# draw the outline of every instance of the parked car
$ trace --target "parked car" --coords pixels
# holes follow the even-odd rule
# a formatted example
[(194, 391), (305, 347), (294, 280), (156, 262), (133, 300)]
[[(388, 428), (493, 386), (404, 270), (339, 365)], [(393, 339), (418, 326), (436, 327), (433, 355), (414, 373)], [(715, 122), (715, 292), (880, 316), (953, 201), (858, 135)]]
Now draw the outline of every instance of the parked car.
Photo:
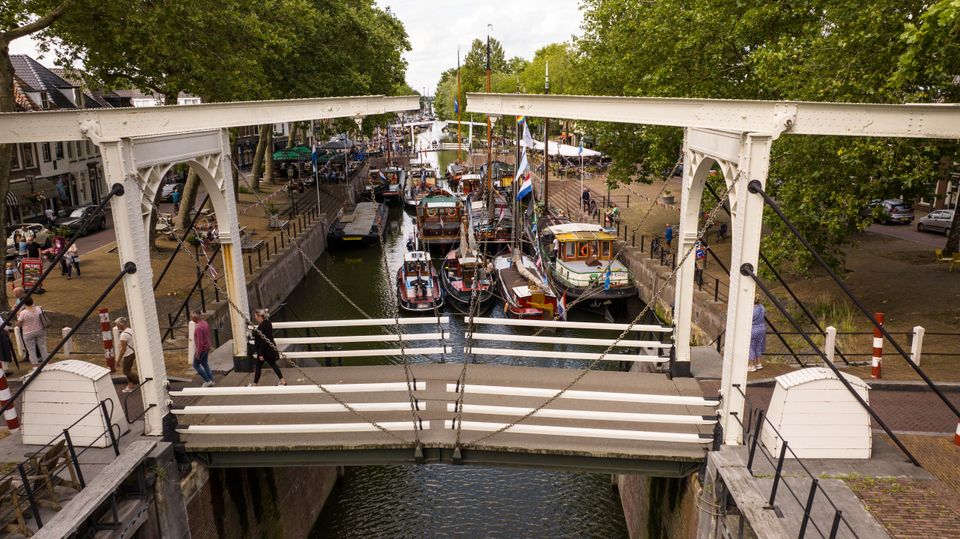
[(897, 223), (908, 224), (912, 222), (914, 218), (914, 213), (912, 207), (899, 199), (887, 199), (885, 200), (875, 199), (870, 202), (865, 210), (865, 216), (871, 216), (875, 222), (887, 224)]
[(13, 225), (10, 229), (11, 231), (7, 239), (6, 248), (6, 255), (8, 258), (15, 257), (18, 252), (18, 248), (14, 241), (14, 237), (17, 230), (24, 228), (33, 233), (34, 241), (44, 248), (50, 247), (50, 232), (42, 223), (24, 223), (19, 225)]
[(163, 185), (161, 189), (161, 200), (165, 202), (172, 202), (172, 195), (175, 190), (182, 190), (183, 183), (168, 183)]
[[(73, 232), (78, 231), (84, 221), (97, 211), (97, 205), (85, 205), (74, 208), (66, 217), (59, 218), (54, 221), (54, 225), (60, 227), (67, 227)], [(106, 217), (104, 213), (100, 212), (99, 218), (94, 217), (87, 227), (86, 233), (103, 230), (106, 226)]]
[(946, 235), (950, 234), (951, 227), (955, 214), (956, 209), (944, 209), (942, 210), (936, 210), (930, 213), (919, 220), (917, 226), (917, 230), (921, 232), (929, 231), (938, 232), (942, 232)]

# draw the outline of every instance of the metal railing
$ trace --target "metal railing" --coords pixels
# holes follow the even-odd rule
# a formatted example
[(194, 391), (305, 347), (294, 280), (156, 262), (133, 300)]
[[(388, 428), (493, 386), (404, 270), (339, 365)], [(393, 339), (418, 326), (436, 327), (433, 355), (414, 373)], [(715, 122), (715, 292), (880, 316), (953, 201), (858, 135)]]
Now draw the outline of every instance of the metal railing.
[[(70, 474), (69, 483), (79, 491), (87, 486), (80, 460), (83, 454), (107, 436), (116, 457), (120, 455), (119, 439), (121, 435), (121, 427), (112, 421), (115, 405), (113, 399), (104, 399), (80, 417), (45, 445), (28, 454), (26, 458), (0, 477), (0, 486), (10, 480), (12, 490), (7, 494), (11, 497), (0, 508), (0, 527), (8, 523), (16, 522), (25, 509), (29, 510), (38, 531), (43, 526), (41, 506), (52, 505), (59, 509), (59, 499), (49, 499), (56, 496), (55, 487), (68, 481), (59, 474), (66, 472)], [(79, 447), (74, 444), (70, 431), (93, 413), (101, 413), (106, 427), (102, 433), (85, 446)], [(55, 455), (55, 467), (47, 469), (44, 462), (50, 451), (59, 452), (57, 445), (64, 444), (65, 455)], [(38, 491), (44, 489), (45, 493)]]
[[(842, 524), (854, 538), (859, 537), (848, 520), (844, 517), (843, 512), (830, 497), (820, 484), (819, 480), (793, 450), (787, 441), (766, 416), (762, 408), (750, 411), (747, 426), (737, 419), (747, 433), (746, 444), (749, 448), (748, 453), (747, 469), (754, 478), (758, 477), (754, 470), (757, 454), (761, 455), (774, 470), (772, 486), (768, 497), (766, 509), (771, 509), (779, 512), (777, 505), (781, 484), (790, 495), (787, 499), (796, 502), (803, 514), (797, 536), (799, 539), (805, 538), (810, 525), (816, 530), (820, 537), (832, 539), (836, 537)], [(802, 483), (810, 482), (805, 500), (799, 494), (790, 483), (788, 475), (784, 474), (784, 465), (788, 452), (800, 468), (803, 476)], [(833, 515), (829, 529), (817, 522), (813, 515), (814, 504), (818, 496), (826, 501), (833, 510)], [(780, 450), (776, 456), (759, 440), (765, 427), (781, 442)], [(746, 400), (745, 394), (738, 383), (734, 386)]]

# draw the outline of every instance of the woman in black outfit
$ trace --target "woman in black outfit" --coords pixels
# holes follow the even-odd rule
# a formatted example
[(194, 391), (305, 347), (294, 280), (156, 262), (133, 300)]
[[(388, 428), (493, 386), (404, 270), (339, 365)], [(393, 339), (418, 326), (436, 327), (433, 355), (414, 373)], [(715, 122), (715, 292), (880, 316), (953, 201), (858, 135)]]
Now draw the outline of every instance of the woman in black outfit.
[(247, 386), (256, 386), (260, 380), (263, 363), (267, 362), (276, 374), (279, 380), (278, 385), (283, 386), (287, 384), (278, 366), (277, 362), (280, 356), (274, 340), (272, 324), (268, 319), (269, 311), (266, 309), (257, 309), (254, 314), (254, 318), (258, 325), (254, 333), (254, 337), (257, 360), (255, 368), (254, 381)]

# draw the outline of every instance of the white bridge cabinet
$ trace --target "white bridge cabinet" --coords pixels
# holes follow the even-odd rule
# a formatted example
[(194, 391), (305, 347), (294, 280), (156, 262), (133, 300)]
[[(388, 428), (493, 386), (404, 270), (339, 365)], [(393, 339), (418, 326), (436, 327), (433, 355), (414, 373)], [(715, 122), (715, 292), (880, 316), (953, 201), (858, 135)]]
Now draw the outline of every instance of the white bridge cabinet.
[[(117, 436), (129, 430), (121, 401), (118, 396), (108, 369), (88, 362), (77, 360), (65, 360), (47, 366), (24, 392), (22, 404), (22, 443), (44, 445), (60, 435), (63, 431), (104, 400), (112, 401), (106, 403), (113, 424), (119, 426), (119, 430), (113, 430)], [(69, 430), (73, 444), (79, 447), (89, 446), (106, 447), (110, 445), (110, 435), (104, 435), (108, 426), (101, 410), (92, 412)]]
[[(825, 459), (867, 459), (871, 457), (872, 437), (869, 415), (831, 371), (823, 366), (803, 369), (779, 376), (768, 408), (767, 417), (798, 458)], [(765, 421), (761, 435), (761, 443), (775, 456), (779, 455), (782, 441)], [(862, 398), (869, 404), (869, 386), (862, 380), (852, 375), (841, 373)], [(786, 458), (793, 458), (789, 450)]]

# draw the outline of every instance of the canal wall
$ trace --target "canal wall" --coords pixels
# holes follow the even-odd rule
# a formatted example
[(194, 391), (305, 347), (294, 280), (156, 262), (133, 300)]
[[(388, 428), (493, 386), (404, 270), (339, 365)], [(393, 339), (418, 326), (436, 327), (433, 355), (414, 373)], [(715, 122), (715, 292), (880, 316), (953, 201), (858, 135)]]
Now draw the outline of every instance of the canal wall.
[(190, 495), (186, 502), (190, 536), (194, 539), (273, 538), (307, 537), (317, 520), (326, 500), (336, 483), (338, 476), (338, 468), (326, 467), (253, 468), (208, 468), (196, 463), (184, 486), (185, 496)]
[[(630, 269), (634, 276), (640, 298), (645, 303), (653, 303), (657, 313), (665, 320), (672, 320), (673, 306), (675, 295), (675, 283), (671, 273), (673, 269), (669, 262), (661, 266), (659, 258), (651, 259), (649, 253), (641, 252), (638, 247), (625, 246), (622, 251), (621, 259)], [(714, 301), (712, 292), (695, 289), (692, 316), (692, 345), (704, 345), (712, 342), (725, 330), (727, 304), (722, 301)], [(655, 294), (667, 282), (657, 301), (651, 302)]]
[(698, 528), (697, 501), (701, 489), (696, 474), (685, 478), (668, 478), (652, 477), (635, 475), (616, 475), (616, 482), (619, 492), (630, 539), (681, 538), (696, 537)]

